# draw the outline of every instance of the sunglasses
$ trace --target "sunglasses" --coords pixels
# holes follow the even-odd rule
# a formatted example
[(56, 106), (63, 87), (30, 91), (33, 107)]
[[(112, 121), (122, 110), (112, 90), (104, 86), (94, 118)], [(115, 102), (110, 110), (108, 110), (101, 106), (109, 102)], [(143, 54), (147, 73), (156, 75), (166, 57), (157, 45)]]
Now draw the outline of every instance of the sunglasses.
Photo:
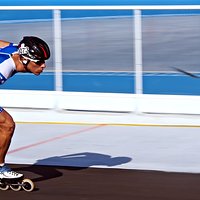
[(44, 64), (46, 62), (44, 60), (40, 60), (38, 61), (33, 61), (35, 64), (40, 65)]

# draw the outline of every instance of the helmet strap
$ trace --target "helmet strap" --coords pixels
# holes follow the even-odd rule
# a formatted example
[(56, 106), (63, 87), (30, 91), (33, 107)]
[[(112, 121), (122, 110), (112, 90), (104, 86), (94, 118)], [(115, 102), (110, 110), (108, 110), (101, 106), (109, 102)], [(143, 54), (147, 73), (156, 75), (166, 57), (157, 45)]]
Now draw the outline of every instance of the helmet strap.
[[(31, 60), (26, 60), (22, 61), (23, 64), (25, 69), (26, 69), (27, 72), (32, 72), (27, 68), (29, 67), (27, 67), (30, 61)], [(25, 61), (27, 62), (24, 62)]]
[(28, 63), (29, 65), (30, 60), (26, 59), (21, 60), (21, 58), (23, 58), (21, 55), (20, 58), (21, 56), (20, 61), (23, 65), (27, 72), (31, 72), (30, 71), (27, 67)]
[(30, 60), (24, 60), (22, 61), (23, 65), (27, 66), (29, 64)]

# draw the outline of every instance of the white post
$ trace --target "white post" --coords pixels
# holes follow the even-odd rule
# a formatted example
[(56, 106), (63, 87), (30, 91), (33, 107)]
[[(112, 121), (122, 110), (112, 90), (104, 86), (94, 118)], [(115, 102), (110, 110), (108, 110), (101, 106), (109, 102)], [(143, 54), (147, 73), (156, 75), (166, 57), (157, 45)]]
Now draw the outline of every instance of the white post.
[(62, 91), (63, 89), (62, 71), (62, 50), (61, 39), (62, 41), (61, 34), (61, 11), (59, 10), (54, 10), (54, 47), (55, 71), (55, 90), (58, 91)]
[(142, 65), (142, 38), (141, 15), (141, 10), (135, 10), (134, 13), (134, 21), (135, 39), (135, 93), (138, 94), (142, 94), (143, 92), (143, 85), (142, 70), (143, 72)]
[(140, 97), (143, 92), (143, 76), (142, 71), (143, 73), (142, 62), (142, 34), (141, 17), (141, 10), (136, 10), (138, 9), (134, 10), (134, 33), (135, 49), (135, 92), (136, 96), (135, 113), (137, 114), (141, 114), (140, 105)]

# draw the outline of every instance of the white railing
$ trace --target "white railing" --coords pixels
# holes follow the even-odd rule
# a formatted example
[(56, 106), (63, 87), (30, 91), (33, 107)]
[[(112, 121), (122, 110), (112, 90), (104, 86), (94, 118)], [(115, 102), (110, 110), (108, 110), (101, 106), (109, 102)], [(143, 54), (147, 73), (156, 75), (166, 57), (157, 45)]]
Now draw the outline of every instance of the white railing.
[[(90, 110), (110, 111), (141, 112), (168, 113), (200, 114), (200, 103), (200, 97), (196, 96), (156, 95), (144, 95), (142, 89), (142, 45), (141, 14), (141, 10), (200, 10), (200, 5), (185, 5), (169, 6), (171, 5), (163, 6), (133, 6), (128, 6), (0, 6), (0, 10), (52, 10), (54, 14), (54, 28), (55, 56), (56, 90), (51, 92), (25, 91), (14, 91), (4, 90), (0, 91), (1, 97), (0, 105), (7, 107), (44, 108), (51, 109), (58, 108), (56, 109)], [(135, 16), (134, 25), (135, 51), (135, 61), (134, 65), (136, 72), (136, 89), (135, 87), (136, 94), (114, 94), (94, 93), (62, 92), (62, 77), (61, 32), (61, 20), (60, 11), (62, 10), (133, 10)], [(7, 100), (10, 98), (18, 100), (14, 102)]]

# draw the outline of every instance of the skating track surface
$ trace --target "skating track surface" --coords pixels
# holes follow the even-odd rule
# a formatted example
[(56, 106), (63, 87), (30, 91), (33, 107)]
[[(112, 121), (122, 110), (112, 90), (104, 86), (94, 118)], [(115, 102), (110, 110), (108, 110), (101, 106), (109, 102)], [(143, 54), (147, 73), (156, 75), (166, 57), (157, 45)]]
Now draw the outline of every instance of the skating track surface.
[[(18, 199), (25, 200), (29, 199), (34, 200), (39, 199), (80, 200), (84, 199), (91, 200), (134, 200), (132, 199), (141, 200), (199, 200), (200, 196), (200, 192), (199, 188), (200, 182), (200, 158), (199, 154), (200, 150), (200, 127), (196, 124), (190, 124), (185, 126), (182, 124), (143, 124), (129, 124), (123, 125), (117, 124), (113, 125), (109, 124), (47, 123), (29, 123), (19, 122), (7, 156), (7, 161), (14, 170), (24, 173), (26, 178), (31, 178), (34, 182), (36, 186), (35, 190), (30, 193), (24, 191), (16, 192), (11, 190), (5, 191), (0, 191), (0, 195), (2, 199)], [(197, 121), (197, 117), (191, 118), (187, 121)]]

